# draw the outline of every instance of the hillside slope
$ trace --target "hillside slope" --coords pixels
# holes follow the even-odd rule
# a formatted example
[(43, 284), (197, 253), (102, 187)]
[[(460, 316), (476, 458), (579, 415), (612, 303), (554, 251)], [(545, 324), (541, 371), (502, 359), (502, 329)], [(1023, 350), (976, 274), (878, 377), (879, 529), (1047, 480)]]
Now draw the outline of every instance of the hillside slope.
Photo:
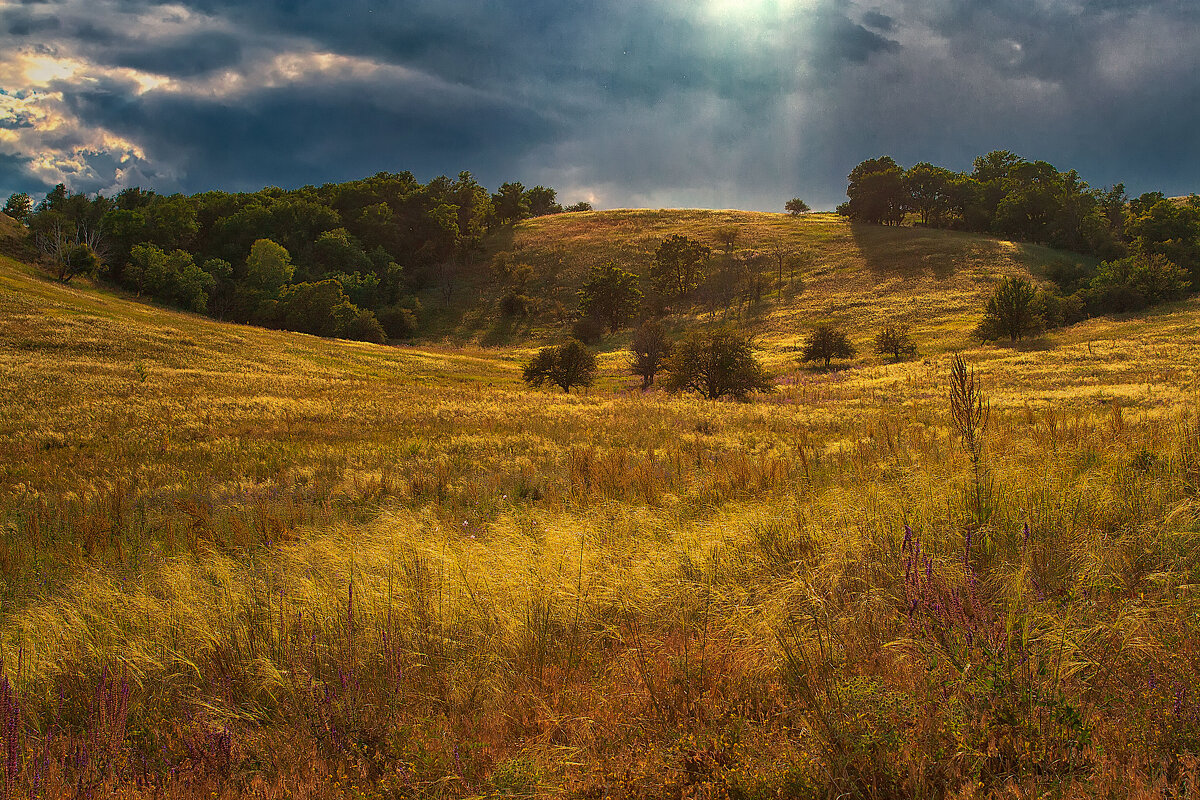
[[(826, 320), (865, 337), (881, 322), (903, 320), (911, 323), (919, 336), (936, 341), (938, 349), (968, 347), (966, 336), (993, 284), (1006, 274), (1037, 275), (1048, 261), (1066, 255), (1044, 247), (1002, 241), (978, 235), (941, 230), (854, 224), (835, 214), (788, 215), (756, 212), (685, 210), (620, 210), (553, 215), (526, 221), (493, 237), (489, 252), (532, 267), (532, 277), (524, 291), (538, 300), (540, 312), (525, 320), (504, 320), (495, 303), (504, 288), (499, 282), (478, 284), (473, 294), (454, 299), (451, 327), (434, 330), (466, 342), (506, 343), (558, 337), (577, 305), (576, 292), (590, 266), (610, 261), (644, 277), (661, 242), (670, 235), (685, 235), (712, 247), (715, 267), (727, 257), (719, 235), (729, 228), (737, 232), (731, 255), (760, 273), (761, 286), (759, 303), (728, 303), (716, 315), (703, 306), (683, 310), (681, 322), (693, 315), (750, 325), (778, 348), (793, 344), (815, 323)], [(426, 300), (435, 317), (445, 301), (433, 294)]]

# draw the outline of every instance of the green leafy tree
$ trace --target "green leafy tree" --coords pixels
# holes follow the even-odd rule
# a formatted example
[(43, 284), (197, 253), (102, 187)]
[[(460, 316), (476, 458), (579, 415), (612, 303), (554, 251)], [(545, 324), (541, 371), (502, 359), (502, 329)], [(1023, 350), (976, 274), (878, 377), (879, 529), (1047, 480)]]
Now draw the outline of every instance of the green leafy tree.
[(277, 324), (286, 329), (322, 336), (344, 338), (381, 343), (386, 340), (385, 332), (373, 314), (357, 307), (350, 301), (338, 280), (327, 279), (313, 283), (298, 283), (283, 288), (276, 306)]
[(642, 298), (642, 293), (638, 287), (638, 279), (636, 275), (620, 268), (616, 263), (610, 261), (604, 264), (593, 266), (589, 271), (587, 278), (578, 293), (581, 309), (585, 315), (598, 318), (608, 325), (610, 331), (615, 331), (636, 312)]
[(492, 195), (492, 200), (495, 217), (500, 224), (510, 225), (530, 216), (530, 210), (524, 186), (518, 182), (509, 182), (501, 185), (497, 193)]
[(345, 227), (322, 232), (317, 238), (313, 247), (314, 260), (323, 273), (350, 273), (371, 271), (373, 265), (358, 241)]
[(584, 212), (592, 211), (593, 207), (591, 203), (587, 201), (580, 201), (566, 207), (565, 211), (569, 213)]
[(663, 328), (657, 321), (649, 320), (642, 323), (634, 332), (629, 349), (629, 362), (631, 371), (642, 379), (642, 390), (648, 389), (653, 383), (658, 372), (663, 369), (672, 348)]
[(845, 333), (829, 326), (823, 325), (813, 330), (806, 338), (802, 351), (801, 360), (805, 362), (822, 361), (825, 367), (829, 367), (833, 359), (840, 359), (851, 358), (856, 354), (856, 350), (847, 337)]
[(905, 181), (904, 172), (889, 155), (878, 158), (865, 160), (855, 167), (848, 176), (847, 203), (838, 208), (840, 212), (856, 221), (881, 224), (898, 225), (902, 222), (909, 203), (909, 196)]
[(797, 197), (789, 200), (785, 203), (785, 211), (790, 215), (795, 216), (799, 216), (810, 212), (811, 210), (808, 204), (803, 200)]
[(727, 396), (742, 399), (752, 392), (767, 392), (773, 389), (772, 379), (754, 354), (752, 343), (748, 337), (729, 329), (694, 330), (673, 346), (664, 368), (668, 374), (663, 384), (669, 391), (693, 391), (708, 399), (716, 399)]
[(291, 281), (295, 272), (289, 251), (284, 247), (269, 239), (259, 239), (254, 242), (246, 260), (245, 275), (238, 289), (240, 313), (243, 318), (257, 318), (268, 319), (275, 313), (271, 306), (278, 298), (283, 287)]
[(566, 392), (577, 386), (587, 387), (591, 385), (596, 369), (596, 360), (594, 354), (583, 344), (577, 340), (572, 339), (563, 344), (541, 349), (523, 369), (523, 380), (533, 387), (539, 387), (548, 382), (554, 384)]
[(33, 203), (30, 195), (23, 193), (14, 193), (9, 196), (3, 209), (3, 213), (19, 222), (24, 222), (26, 218), (31, 212), (33, 208)]
[(191, 253), (177, 249), (167, 254), (155, 244), (143, 243), (132, 248), (129, 262), (123, 271), (124, 279), (140, 293), (148, 294), (158, 300), (189, 310), (203, 312), (207, 307), (210, 295), (217, 283), (215, 276), (197, 266)]
[(1178, 299), (1185, 296), (1192, 284), (1188, 272), (1173, 263), (1161, 254), (1137, 254), (1122, 259), (1101, 263), (1090, 283), (1087, 293), (1093, 304), (1104, 312), (1124, 312), (1135, 311), (1162, 301)]
[(956, 175), (950, 171), (926, 162), (922, 162), (915, 165), (905, 173), (904, 181), (909, 197), (910, 207), (920, 216), (922, 225), (940, 225), (951, 209), (951, 187)]
[(682, 298), (697, 288), (704, 278), (711, 250), (706, 246), (683, 235), (672, 235), (663, 241), (656, 250), (653, 263), (649, 271), (649, 278), (651, 285), (659, 296), (666, 298)]
[(1002, 281), (987, 300), (984, 317), (976, 331), (978, 337), (985, 340), (993, 340), (1007, 337), (1014, 343), (1039, 332), (1044, 324), (1038, 315), (1035, 300), (1038, 291), (1029, 280), (1018, 276), (1012, 276)]
[(874, 349), (877, 354), (890, 356), (897, 362), (904, 358), (916, 356), (917, 350), (915, 343), (910, 333), (909, 326), (901, 324), (889, 324), (882, 327), (877, 334), (874, 341)]
[(528, 206), (530, 216), (536, 217), (560, 213), (564, 210), (557, 200), (557, 195), (554, 189), (538, 185), (525, 193), (525, 200)]

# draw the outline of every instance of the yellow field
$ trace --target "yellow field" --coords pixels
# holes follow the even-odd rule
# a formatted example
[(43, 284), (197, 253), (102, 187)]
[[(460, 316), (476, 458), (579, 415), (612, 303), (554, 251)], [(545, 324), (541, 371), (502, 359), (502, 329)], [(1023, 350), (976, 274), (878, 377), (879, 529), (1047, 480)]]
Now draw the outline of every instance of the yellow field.
[[(390, 348), (231, 325), (133, 302), (89, 287), (63, 287), (0, 255), (0, 550), (3, 664), (21, 702), (6, 786), (62, 797), (89, 786), (100, 796), (430, 797), (523, 796), (629, 797), (1164, 796), (1195, 786), (1200, 726), (1196, 531), (1200, 531), (1200, 427), (1195, 423), (1199, 310), (1194, 300), (1128, 319), (1093, 319), (1018, 349), (976, 346), (968, 337), (989, 287), (1000, 275), (1038, 270), (1052, 252), (949, 232), (853, 227), (833, 216), (633, 211), (568, 214), (523, 224), (503, 246), (539, 266), (559, 260), (558, 285), (571, 290), (592, 258), (644, 259), (672, 231), (704, 238), (731, 220), (744, 228), (739, 246), (768, 249), (777, 236), (796, 257), (783, 289), (744, 314), (780, 389), (744, 404), (639, 392), (620, 351), (628, 334), (606, 338), (602, 380), (581, 395), (525, 389), (519, 365), (553, 331), (545, 320), (504, 347), (440, 344)], [(992, 405), (978, 474), (949, 422), (950, 354), (963, 350)], [(847, 368), (823, 373), (797, 365), (795, 345), (813, 319), (832, 319), (849, 330), (861, 353)], [(921, 356), (890, 364), (869, 352), (876, 325), (910, 315)], [(480, 315), (449, 338), (478, 341), (488, 322)]]

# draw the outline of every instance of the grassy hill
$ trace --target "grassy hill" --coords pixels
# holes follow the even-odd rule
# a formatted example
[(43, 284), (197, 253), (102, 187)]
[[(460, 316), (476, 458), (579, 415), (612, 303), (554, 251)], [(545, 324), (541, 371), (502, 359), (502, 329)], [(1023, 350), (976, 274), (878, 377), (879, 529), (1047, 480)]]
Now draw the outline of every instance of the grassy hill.
[[(1200, 434), (1195, 421), (1200, 313), (1194, 300), (1135, 317), (1091, 320), (1019, 349), (976, 345), (968, 338), (983, 292), (1001, 274), (1037, 270), (1050, 251), (946, 232), (853, 227), (831, 216), (629, 211), (564, 215), (519, 225), (496, 249), (515, 252), (568, 294), (592, 259), (645, 260), (668, 231), (705, 238), (716, 225), (738, 222), (747, 249), (785, 238), (794, 264), (781, 293), (739, 313), (757, 332), (780, 389), (746, 404), (640, 392), (622, 367), (621, 335), (604, 340), (604, 377), (585, 394), (527, 390), (518, 380), (520, 362), (556, 329), (548, 313), (498, 346), (481, 346), (491, 312), (478, 296), (452, 299), (481, 318), (453, 332), (476, 343), (383, 347), (219, 323), (83, 285), (61, 286), (16, 260), (0, 255), (0, 642), (5, 673), (18, 698), (9, 785), (64, 797), (91, 788), (96, 796), (429, 797), (821, 797), (830, 787), (853, 796), (1163, 796), (1185, 785), (1200, 732), (1192, 690), (1198, 675)], [(978, 466), (963, 447), (947, 400), (950, 354), (962, 348), (991, 405)], [(814, 317), (845, 324), (864, 352), (844, 370), (802, 369), (792, 347)], [(914, 311), (920, 358), (894, 365), (864, 351), (875, 324)]]
[(1047, 262), (1063, 254), (1045, 247), (1001, 241), (977, 235), (940, 230), (852, 224), (836, 214), (811, 214), (800, 217), (760, 212), (676, 210), (619, 210), (554, 215), (532, 219), (494, 236), (489, 243), (489, 255), (504, 254), (533, 268), (528, 293), (540, 300), (540, 312), (518, 322), (503, 319), (496, 308), (500, 286), (485, 281), (447, 303), (434, 292), (425, 298), (436, 324), (431, 334), (456, 340), (503, 344), (560, 336), (564, 318), (577, 307), (576, 292), (590, 267), (612, 260), (633, 273), (646, 274), (658, 245), (670, 235), (685, 235), (712, 247), (718, 263), (725, 255), (718, 233), (731, 228), (738, 232), (732, 255), (750, 260), (763, 276), (762, 302), (751, 308), (740, 303), (722, 309), (719, 316), (751, 325), (778, 346), (795, 343), (811, 324), (822, 320), (845, 326), (862, 335), (872, 335), (879, 322), (908, 319), (918, 335), (935, 340), (939, 349), (968, 347), (966, 336), (993, 284), (1007, 274), (1038, 274)]

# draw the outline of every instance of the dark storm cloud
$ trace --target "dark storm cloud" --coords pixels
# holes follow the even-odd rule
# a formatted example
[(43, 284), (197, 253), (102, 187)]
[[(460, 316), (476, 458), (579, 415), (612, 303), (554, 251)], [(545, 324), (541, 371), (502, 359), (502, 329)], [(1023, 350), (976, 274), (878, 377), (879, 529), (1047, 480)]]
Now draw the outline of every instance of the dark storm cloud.
[(212, 31), (179, 36), (149, 43), (126, 43), (101, 55), (101, 62), (115, 66), (127, 67), (167, 77), (192, 77), (238, 65), (243, 58), (243, 47), (240, 39), (228, 33)]
[[(740, 205), (768, 209), (796, 194), (827, 208), (841, 199), (847, 171), (861, 159), (889, 152), (905, 165), (926, 159), (962, 170), (987, 149), (1004, 148), (1080, 171), (1094, 185), (1116, 181), (1178, 193), (1200, 188), (1200, 169), (1192, 155), (1200, 144), (1200, 5), (1173, 0), (768, 0), (583, 0), (567, 3), (544, 0), (345, 0), (187, 0), (167, 6), (145, 0), (25, 0), (0, 12), (0, 26), (14, 42), (88, 61), (103, 74), (56, 84), (64, 111), (77, 123), (46, 132), (37, 144), (78, 150), (89, 129), (103, 129), (133, 144), (109, 164), (89, 150), (69, 162), (85, 165), (92, 185), (114, 170), (120, 183), (151, 178), (166, 189), (249, 188), (351, 178), (385, 169), (409, 169), (424, 177), (470, 169), (491, 186), (508, 179), (550, 183), (608, 204)], [(31, 112), (16, 108), (0, 124), (25, 136)], [(125, 68), (171, 80), (167, 86), (124, 79), (110, 68)], [(299, 59), (296, 69), (274, 62), (276, 56)], [(329, 67), (305, 57), (335, 56)], [(9, 172), (33, 166), (11, 161)]]

